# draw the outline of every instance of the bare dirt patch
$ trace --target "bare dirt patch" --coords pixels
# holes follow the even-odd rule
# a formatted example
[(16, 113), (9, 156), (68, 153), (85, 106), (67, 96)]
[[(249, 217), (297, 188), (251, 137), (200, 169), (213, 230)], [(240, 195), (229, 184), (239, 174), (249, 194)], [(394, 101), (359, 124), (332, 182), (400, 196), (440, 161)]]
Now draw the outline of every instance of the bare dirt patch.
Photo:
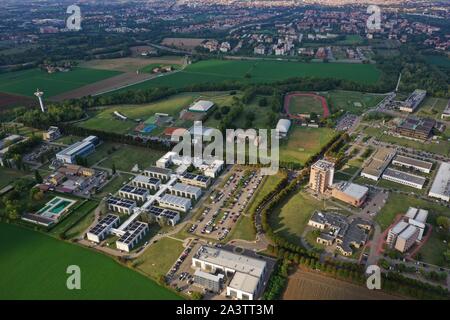
[(18, 106), (24, 106), (26, 107), (37, 106), (37, 100), (27, 97), (5, 93), (0, 92), (0, 112), (4, 111), (10, 108)]
[(344, 281), (338, 280), (320, 274), (302, 270), (298, 270), (296, 273), (290, 276), (286, 290), (283, 296), (283, 300), (399, 300), (403, 298), (378, 291), (372, 291), (364, 287), (349, 283)]

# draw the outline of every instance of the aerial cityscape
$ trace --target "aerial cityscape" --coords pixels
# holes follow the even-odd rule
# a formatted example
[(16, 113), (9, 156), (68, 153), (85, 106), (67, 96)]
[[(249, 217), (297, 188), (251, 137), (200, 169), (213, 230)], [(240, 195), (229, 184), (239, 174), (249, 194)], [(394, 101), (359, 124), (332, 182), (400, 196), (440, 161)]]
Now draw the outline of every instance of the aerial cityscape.
[[(191, 0), (84, 0), (2, 0), (0, 9), (0, 300), (173, 300), (183, 304), (176, 314), (208, 316), (218, 310), (189, 309), (190, 301), (227, 303), (254, 300), (268, 308), (245, 310), (245, 314), (276, 314), (272, 308), (280, 300), (450, 300), (450, 3), (446, 0)], [(226, 314), (238, 314), (231, 304)]]

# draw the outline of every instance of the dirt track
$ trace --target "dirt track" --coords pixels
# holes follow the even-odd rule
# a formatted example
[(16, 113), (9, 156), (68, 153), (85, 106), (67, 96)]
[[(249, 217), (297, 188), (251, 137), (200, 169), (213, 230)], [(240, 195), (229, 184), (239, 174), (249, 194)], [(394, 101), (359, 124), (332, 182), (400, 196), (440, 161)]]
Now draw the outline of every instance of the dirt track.
[(289, 278), (289, 282), (283, 297), (284, 300), (399, 300), (403, 298), (394, 296), (378, 291), (372, 291), (362, 286), (360, 286), (343, 281), (334, 279), (317, 273), (299, 270)]
[(323, 117), (326, 118), (330, 115), (328, 104), (325, 98), (319, 95), (312, 93), (295, 93), (295, 92), (286, 95), (284, 103), (284, 109), (291, 119), (300, 119), (302, 118), (289, 112), (289, 108), (290, 102), (293, 97), (299, 97), (303, 96), (312, 97), (316, 99), (321, 103), (323, 110)]

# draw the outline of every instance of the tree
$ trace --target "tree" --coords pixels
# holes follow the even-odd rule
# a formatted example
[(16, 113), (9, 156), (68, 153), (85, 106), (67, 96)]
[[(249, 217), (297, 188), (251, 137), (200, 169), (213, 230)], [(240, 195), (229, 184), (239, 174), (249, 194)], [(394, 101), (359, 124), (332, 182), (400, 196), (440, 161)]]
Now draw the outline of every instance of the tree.
[(437, 225), (447, 230), (450, 228), (450, 219), (444, 216), (438, 216), (436, 220)]
[(116, 167), (114, 161), (112, 164), (112, 174), (115, 175), (116, 173)]
[(260, 99), (258, 103), (260, 107), (266, 107), (268, 105), (268, 101), (266, 97), (264, 97)]
[(43, 182), (43, 179), (38, 170), (36, 169), (34, 173), (35, 177), (36, 184), (37, 183), (39, 184)]

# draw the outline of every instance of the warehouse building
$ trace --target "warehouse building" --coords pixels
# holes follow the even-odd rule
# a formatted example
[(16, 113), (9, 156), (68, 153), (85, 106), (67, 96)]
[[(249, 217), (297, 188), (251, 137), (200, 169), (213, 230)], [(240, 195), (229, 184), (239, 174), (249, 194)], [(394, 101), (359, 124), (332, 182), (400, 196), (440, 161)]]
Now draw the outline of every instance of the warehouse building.
[(410, 249), (415, 243), (418, 238), (419, 234), (419, 228), (418, 228), (413, 225), (408, 225), (408, 226), (402, 233), (398, 235), (397, 240), (395, 245), (395, 249), (403, 253)]
[(369, 191), (367, 187), (352, 183), (346, 182), (341, 182), (334, 185), (332, 191), (332, 197), (356, 207), (360, 207), (363, 205), (367, 198)]
[(427, 91), (418, 89), (416, 89), (407, 99), (400, 108), (400, 110), (405, 112), (412, 113), (417, 109), (425, 98), (427, 94)]
[(103, 218), (92, 228), (88, 231), (86, 235), (88, 240), (96, 243), (100, 243), (102, 241), (110, 234), (110, 230), (118, 226), (120, 222), (119, 216), (111, 214), (109, 214)]
[(190, 106), (188, 110), (192, 112), (198, 112), (205, 113), (209, 111), (214, 107), (214, 103), (210, 101), (202, 100), (200, 100), (196, 102), (191, 106)]
[(320, 160), (312, 165), (310, 175), (309, 187), (317, 193), (323, 194), (332, 186), (334, 177), (334, 163), (324, 160)]
[(433, 166), (433, 163), (426, 161), (419, 160), (414, 158), (398, 155), (393, 159), (392, 164), (398, 166), (416, 170), (425, 173), (429, 174), (430, 173)]
[(132, 200), (117, 198), (119, 197), (115, 197), (111, 196), (113, 197), (108, 198), (106, 202), (109, 210), (115, 211), (121, 213), (131, 214), (133, 213), (133, 209), (137, 206), (136, 202)]
[(386, 148), (379, 148), (370, 161), (365, 167), (361, 173), (361, 176), (376, 181), (378, 181), (395, 156), (396, 152), (394, 149)]
[(199, 269), (197, 269), (194, 274), (194, 283), (202, 287), (215, 293), (219, 293), (222, 289), (222, 287), (224, 280), (224, 275), (222, 274), (217, 274), (217, 275), (209, 273), (202, 271)]
[(276, 128), (278, 135), (279, 138), (283, 138), (287, 136), (288, 133), (291, 126), (291, 121), (287, 119), (280, 119), (277, 124)]
[(144, 172), (143, 172), (145, 176), (151, 177), (159, 179), (163, 181), (165, 181), (169, 180), (172, 173), (172, 170), (161, 167), (153, 166), (150, 167), (144, 170)]
[(198, 175), (190, 173), (185, 173), (179, 178), (182, 183), (203, 188), (208, 188), (211, 183), (211, 179), (208, 177), (200, 175)]
[(158, 200), (160, 206), (162, 207), (180, 211), (184, 212), (188, 212), (191, 209), (192, 205), (191, 200), (189, 199), (173, 195), (167, 194), (166, 193), (163, 197)]
[(68, 147), (62, 150), (56, 154), (56, 158), (64, 163), (72, 164), (76, 162), (76, 157), (85, 157), (94, 152), (95, 148), (98, 143), (98, 138), (95, 136), (89, 136), (83, 140), (75, 143)]
[(127, 252), (131, 251), (138, 243), (145, 236), (149, 230), (148, 224), (138, 221), (134, 221), (125, 229), (125, 233), (116, 241), (116, 245), (117, 249)]
[(266, 263), (264, 260), (253, 258), (243, 255), (238, 254), (225, 250), (206, 246), (202, 246), (192, 258), (192, 266), (202, 271), (214, 274), (220, 273), (232, 279), (226, 289), (226, 293), (229, 297), (242, 300), (252, 300), (257, 299), (263, 288), (263, 281), (266, 270)]
[(169, 192), (173, 195), (174, 195), (191, 199), (197, 200), (201, 197), (202, 191), (199, 187), (187, 185), (187, 184), (180, 183), (176, 183), (175, 185), (169, 188)]
[(437, 173), (434, 181), (430, 190), (429, 195), (431, 197), (437, 198), (449, 202), (450, 200), (450, 163), (442, 163)]
[(409, 117), (401, 122), (397, 127), (396, 131), (399, 135), (413, 139), (418, 140), (424, 141), (428, 139), (432, 134), (433, 129), (436, 125), (436, 121), (431, 119), (421, 118), (417, 118)]
[(157, 191), (161, 185), (161, 181), (159, 179), (142, 175), (137, 175), (131, 182), (132, 185), (139, 188), (143, 188), (148, 189), (153, 191)]
[(421, 190), (426, 182), (426, 178), (401, 171), (390, 168), (389, 168), (384, 171), (382, 178), (391, 181), (404, 185)]
[(124, 185), (119, 191), (119, 196), (133, 200), (141, 202), (144, 202), (147, 198), (150, 192), (146, 189), (129, 185)]

